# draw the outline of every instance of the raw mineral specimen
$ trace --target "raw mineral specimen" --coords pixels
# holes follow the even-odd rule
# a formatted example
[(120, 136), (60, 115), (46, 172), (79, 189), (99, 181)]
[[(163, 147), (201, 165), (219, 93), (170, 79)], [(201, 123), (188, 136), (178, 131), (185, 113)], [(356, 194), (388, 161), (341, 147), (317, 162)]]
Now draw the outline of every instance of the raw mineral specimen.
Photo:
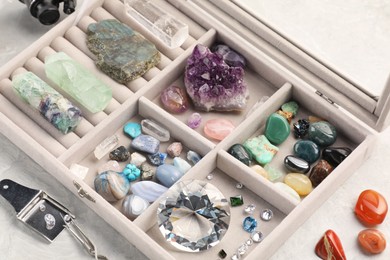
[(160, 99), (165, 109), (167, 109), (169, 112), (177, 114), (182, 113), (188, 110), (190, 103), (189, 105), (189, 100), (187, 94), (184, 89), (173, 85), (168, 87), (161, 92)]
[(201, 110), (208, 111), (214, 110), (219, 111), (240, 111), (246, 109), (246, 104), (249, 94), (244, 78), (244, 70), (240, 67), (231, 67), (225, 63), (222, 56), (212, 52), (205, 46), (197, 44), (194, 49), (192, 55), (188, 58), (186, 67), (184, 80), (187, 92), (192, 100), (196, 108)]
[(45, 70), (47, 77), (55, 83), (87, 109), (91, 112), (94, 113), (101, 111), (108, 105), (112, 98), (112, 89), (106, 85), (97, 78), (83, 66), (72, 59), (63, 52), (59, 52), (45, 58)]
[(222, 56), (226, 64), (228, 64), (230, 66), (236, 67), (240, 67), (245, 68), (246, 64), (246, 61), (244, 57), (240, 54), (233, 50), (228, 46), (226, 45), (220, 44), (213, 47), (213, 52), (218, 54)]
[(22, 98), (34, 108), (38, 110), (51, 124), (64, 134), (73, 131), (77, 126), (81, 120), (81, 111), (59, 93), (48, 85), (33, 73), (29, 72), (17, 75), (12, 79), (13, 87)]
[(160, 62), (161, 58), (160, 54), (153, 43), (144, 38), (141, 34), (133, 30), (126, 25), (114, 19), (110, 19), (88, 25), (87, 38), (87, 45), (91, 52), (97, 55), (97, 66), (105, 73), (115, 80), (121, 83), (125, 83), (140, 77), (150, 69)]

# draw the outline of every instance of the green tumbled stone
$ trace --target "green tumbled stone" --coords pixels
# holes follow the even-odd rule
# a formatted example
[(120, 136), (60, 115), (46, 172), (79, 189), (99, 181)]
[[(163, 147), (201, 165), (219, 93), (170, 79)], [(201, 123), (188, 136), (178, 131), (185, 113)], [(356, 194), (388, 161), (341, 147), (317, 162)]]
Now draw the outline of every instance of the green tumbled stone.
[(294, 154), (298, 157), (310, 163), (312, 163), (319, 159), (320, 155), (320, 149), (317, 144), (312, 141), (308, 140), (300, 140), (295, 143), (293, 150), (294, 148)]
[(241, 195), (237, 195), (237, 196), (230, 197), (230, 202), (232, 207), (239, 206), (243, 205), (244, 201), (243, 202), (243, 197)]
[(325, 121), (321, 121), (310, 124), (308, 132), (308, 138), (317, 144), (322, 147), (326, 147), (332, 145), (336, 140), (337, 136), (337, 132), (335, 127), (329, 123)]
[(281, 106), (282, 111), (287, 112), (289, 112), (293, 114), (293, 117), (295, 117), (298, 112), (299, 106), (296, 101), (291, 101), (286, 103)]
[(95, 113), (103, 110), (112, 99), (112, 89), (106, 85), (97, 78), (83, 66), (72, 59), (62, 51), (46, 57), (45, 62), (45, 70), (47, 77), (60, 87), (67, 93), (92, 113)]
[(243, 163), (248, 166), (251, 164), (251, 154), (247, 151), (243, 145), (239, 144), (235, 144), (229, 148), (228, 153)]
[(268, 140), (264, 135), (261, 135), (256, 137), (248, 139), (243, 145), (246, 149), (259, 164), (263, 165), (269, 163), (277, 152), (279, 151), (279, 148), (271, 144)]
[(270, 180), (272, 182), (283, 181), (284, 175), (284, 173), (276, 168), (271, 166), (268, 164), (264, 166), (264, 170), (268, 173), (267, 178), (268, 176), (268, 180)]
[(119, 21), (112, 19), (107, 20), (103, 20), (97, 23), (93, 23), (88, 26), (87, 35), (87, 45), (91, 52), (97, 55), (97, 65), (101, 70), (112, 78), (121, 83), (126, 83), (139, 77), (160, 62), (161, 56), (155, 45), (146, 39), (140, 34)]
[(286, 118), (277, 113), (273, 113), (268, 117), (265, 128), (265, 135), (270, 142), (276, 145), (280, 144), (285, 141), (288, 137), (290, 132), (290, 127), (288, 122)]

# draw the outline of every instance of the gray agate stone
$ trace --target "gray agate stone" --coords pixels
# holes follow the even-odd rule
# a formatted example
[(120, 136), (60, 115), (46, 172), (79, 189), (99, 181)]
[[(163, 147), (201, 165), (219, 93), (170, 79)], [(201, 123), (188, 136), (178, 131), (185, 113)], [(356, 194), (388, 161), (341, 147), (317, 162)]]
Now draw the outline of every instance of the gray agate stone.
[(122, 203), (122, 213), (127, 217), (132, 220), (133, 220), (144, 212), (149, 206), (150, 205), (148, 201), (139, 196), (132, 194), (131, 195), (127, 195), (124, 199)]
[(119, 21), (112, 19), (107, 20), (103, 20), (97, 23), (93, 23), (88, 26), (87, 35), (87, 45), (90, 51), (97, 56), (97, 66), (105, 73), (115, 80), (121, 83), (126, 83), (139, 77), (160, 62), (161, 56), (155, 45), (146, 39), (140, 34)]

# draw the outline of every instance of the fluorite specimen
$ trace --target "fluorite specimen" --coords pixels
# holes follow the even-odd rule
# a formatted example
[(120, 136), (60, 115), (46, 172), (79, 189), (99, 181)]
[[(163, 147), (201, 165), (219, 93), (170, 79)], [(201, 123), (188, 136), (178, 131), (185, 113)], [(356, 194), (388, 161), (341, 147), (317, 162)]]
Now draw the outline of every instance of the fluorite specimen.
[(13, 87), (22, 98), (35, 109), (39, 111), (41, 115), (45, 117), (51, 124), (64, 134), (73, 131), (77, 126), (81, 120), (81, 111), (68, 100), (34, 74), (30, 72), (17, 75), (12, 79)]
[(323, 236), (318, 242), (315, 248), (315, 253), (316, 251), (317, 256), (324, 260), (334, 259), (335, 260), (344, 260), (348, 259), (346, 258), (342, 244), (339, 238), (336, 233), (332, 230), (327, 230)]
[(358, 237), (358, 241), (361, 248), (366, 252), (372, 254), (378, 254), (384, 251), (386, 247), (386, 239), (383, 233), (376, 229), (366, 229), (359, 232)]
[(160, 99), (165, 109), (172, 113), (178, 114), (187, 111), (189, 107), (189, 99), (187, 94), (184, 89), (177, 86), (169, 86), (161, 92)]
[(94, 113), (101, 111), (108, 105), (112, 98), (112, 92), (111, 88), (103, 83), (84, 67), (80, 64), (73, 60), (63, 52), (61, 52), (45, 57), (45, 70), (47, 77), (55, 83), (87, 109), (91, 112)]
[(384, 220), (387, 214), (388, 208), (387, 201), (381, 194), (374, 190), (364, 190), (360, 195), (357, 201), (355, 208), (355, 213), (358, 219), (364, 224), (368, 226), (376, 225), (381, 224)]
[(88, 26), (87, 37), (87, 45), (91, 52), (97, 55), (97, 59), (96, 64), (102, 71), (120, 83), (125, 83), (140, 77), (150, 69), (160, 62), (160, 54), (154, 45), (140, 34), (119, 21), (112, 19), (107, 20), (103, 20), (97, 23), (93, 23)]
[(157, 220), (159, 228), (165, 239), (172, 245), (178, 249), (189, 252), (197, 252), (206, 250), (218, 244), (225, 234), (229, 226), (230, 218), (229, 206), (227, 201), (221, 192), (213, 185), (207, 182), (198, 180), (187, 180), (177, 183), (171, 187), (164, 198), (160, 201), (157, 213)]
[(194, 49), (191, 56), (188, 58), (186, 67), (184, 80), (187, 92), (192, 100), (196, 108), (201, 110), (208, 111), (214, 110), (219, 111), (240, 111), (245, 109), (249, 93), (244, 78), (244, 70), (240, 67), (232, 67), (226, 64), (221, 56), (221, 55), (213, 53), (205, 46), (197, 44)]

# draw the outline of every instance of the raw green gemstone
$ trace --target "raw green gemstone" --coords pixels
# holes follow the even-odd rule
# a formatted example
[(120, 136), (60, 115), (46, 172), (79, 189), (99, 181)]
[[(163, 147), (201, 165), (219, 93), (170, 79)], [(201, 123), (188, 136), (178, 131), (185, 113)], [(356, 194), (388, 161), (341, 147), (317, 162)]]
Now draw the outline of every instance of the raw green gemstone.
[(265, 135), (271, 143), (272, 143), (276, 145), (280, 144), (285, 141), (288, 137), (290, 132), (290, 127), (288, 122), (286, 118), (276, 113), (272, 113), (268, 118), (266, 124), (265, 131)]
[(329, 123), (325, 121), (321, 121), (310, 124), (308, 132), (308, 138), (320, 146), (323, 147), (329, 146), (333, 144), (336, 140), (337, 136), (337, 132), (335, 127)]
[(293, 117), (295, 117), (298, 111), (299, 107), (299, 106), (296, 101), (291, 101), (286, 103), (281, 106), (282, 111), (287, 112), (289, 112), (293, 114)]
[(45, 60), (45, 69), (47, 77), (55, 83), (87, 109), (91, 112), (94, 113), (101, 111), (106, 107), (112, 98), (112, 90), (106, 85), (98, 79), (82, 65), (73, 60), (63, 52), (60, 52), (49, 56)]
[(243, 197), (241, 195), (237, 195), (237, 196), (230, 197), (230, 202), (232, 207), (239, 206), (243, 205), (244, 201), (243, 202)]
[(248, 139), (243, 145), (246, 149), (259, 164), (263, 165), (269, 163), (277, 152), (279, 151), (279, 148), (271, 144), (268, 140), (264, 135), (261, 135), (256, 137)]

